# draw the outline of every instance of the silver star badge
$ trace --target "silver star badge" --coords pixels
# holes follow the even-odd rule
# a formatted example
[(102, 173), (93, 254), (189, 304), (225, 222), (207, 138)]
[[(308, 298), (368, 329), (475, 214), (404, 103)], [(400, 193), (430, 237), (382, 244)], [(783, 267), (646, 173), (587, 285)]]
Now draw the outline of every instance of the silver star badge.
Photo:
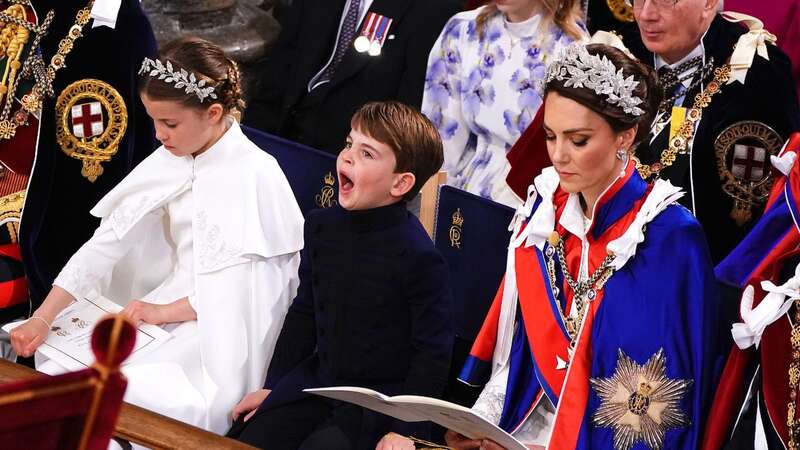
[(591, 379), (591, 385), (601, 399), (601, 405), (593, 415), (593, 421), (596, 426), (613, 428), (614, 434), (614, 450), (629, 450), (639, 441), (653, 450), (663, 449), (665, 432), (670, 429), (688, 426), (690, 422), (680, 408), (679, 403), (692, 384), (693, 380), (667, 379), (664, 353), (662, 349), (641, 366), (619, 350), (617, 366), (612, 377), (603, 379)]

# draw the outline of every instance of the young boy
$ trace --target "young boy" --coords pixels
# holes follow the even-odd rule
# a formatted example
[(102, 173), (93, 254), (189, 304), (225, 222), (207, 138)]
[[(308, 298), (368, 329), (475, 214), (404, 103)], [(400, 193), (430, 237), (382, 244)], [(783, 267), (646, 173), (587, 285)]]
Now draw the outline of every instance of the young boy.
[(428, 425), (407, 423), (354, 406), (303, 393), (304, 388), (344, 385), (368, 387), (389, 395), (406, 394), (441, 396), (448, 373), (453, 338), (450, 291), (445, 263), (415, 216), (406, 211), (406, 202), (415, 196), (429, 177), (439, 170), (443, 160), (442, 144), (437, 130), (422, 114), (398, 102), (365, 104), (352, 118), (351, 131), (338, 158), (339, 206), (309, 213), (304, 229), (305, 247), (301, 254), (299, 289), (285, 320), (266, 379), (264, 389), (248, 394), (233, 411), (234, 419), (239, 419), (229, 435), (264, 449), (373, 449), (385, 434), (382, 448), (414, 448), (410, 441), (398, 435), (428, 436)]

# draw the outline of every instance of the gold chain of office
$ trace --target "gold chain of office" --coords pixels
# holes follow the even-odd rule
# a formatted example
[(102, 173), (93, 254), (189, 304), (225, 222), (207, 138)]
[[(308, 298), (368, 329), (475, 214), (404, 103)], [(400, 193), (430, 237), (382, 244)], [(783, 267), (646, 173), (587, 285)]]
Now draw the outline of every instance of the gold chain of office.
[[(36, 26), (26, 20), (25, 6), (32, 7), (29, 1), (14, 1), (12, 5), (0, 14), (0, 56), (6, 56), (8, 62), (0, 84), (0, 101), (5, 95), (6, 101), (0, 117), (0, 139), (9, 140), (15, 136), (17, 128), (28, 123), (29, 115), (41, 112), (44, 97), (54, 97), (52, 84), (58, 71), (66, 66), (66, 58), (74, 47), (75, 42), (83, 35), (83, 29), (90, 19), (90, 12), (95, 0), (90, 0), (88, 5), (77, 12), (75, 24), (71, 26), (67, 34), (59, 43), (57, 51), (47, 67), (37, 50), (42, 38), (46, 33), (54, 18), (53, 10), (48, 12), (41, 26)], [(20, 109), (11, 118), (11, 112), (18, 87), (20, 78), (31, 77), (36, 80), (30, 92), (22, 96)], [(20, 62), (24, 46), (29, 42), (31, 34), (34, 38), (23, 66)]]
[(711, 102), (714, 96), (721, 91), (723, 85), (731, 78), (731, 68), (729, 64), (725, 64), (714, 71), (714, 78), (703, 91), (696, 95), (693, 106), (688, 111), (685, 118), (675, 136), (671, 138), (667, 149), (663, 150), (658, 161), (649, 165), (641, 163), (638, 158), (634, 158), (637, 170), (642, 178), (646, 180), (653, 176), (658, 176), (662, 170), (672, 165), (677, 158), (678, 154), (684, 154), (695, 132), (695, 125), (702, 117), (703, 111)]

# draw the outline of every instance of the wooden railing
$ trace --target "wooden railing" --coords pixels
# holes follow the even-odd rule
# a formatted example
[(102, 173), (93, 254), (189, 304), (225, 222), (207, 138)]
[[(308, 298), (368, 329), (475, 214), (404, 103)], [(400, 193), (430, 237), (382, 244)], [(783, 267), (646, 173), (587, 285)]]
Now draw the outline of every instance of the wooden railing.
[[(115, 429), (115, 437), (127, 441), (157, 450), (209, 449), (230, 450), (253, 450), (251, 446), (223, 437), (131, 404), (124, 403)], [(4, 383), (46, 375), (24, 366), (0, 358), (0, 383)]]
[(447, 172), (441, 171), (432, 176), (423, 186), (421, 190), (421, 201), (419, 219), (425, 229), (431, 238), (433, 238), (435, 220), (436, 218), (436, 206), (438, 202), (439, 186), (446, 183), (447, 179)]

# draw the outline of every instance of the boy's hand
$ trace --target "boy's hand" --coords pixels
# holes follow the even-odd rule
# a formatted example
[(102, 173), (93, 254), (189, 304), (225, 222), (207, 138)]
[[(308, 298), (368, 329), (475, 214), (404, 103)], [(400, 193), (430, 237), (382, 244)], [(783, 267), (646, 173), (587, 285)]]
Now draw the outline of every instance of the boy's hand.
[(444, 438), (448, 447), (451, 447), (457, 450), (464, 450), (481, 449), (481, 440), (474, 439), (470, 439), (452, 430), (448, 430), (445, 434)]
[(154, 325), (159, 325), (166, 322), (163, 317), (162, 310), (164, 305), (159, 305), (138, 300), (132, 300), (121, 312), (121, 314), (129, 319), (136, 325), (138, 325), (140, 321)]
[(390, 432), (382, 438), (380, 442), (376, 445), (376, 450), (412, 450), (416, 448), (412, 440), (410, 439), (395, 433)]
[(249, 420), (261, 404), (267, 398), (271, 391), (266, 389), (262, 389), (247, 394), (234, 408), (232, 411), (232, 417), (233, 421), (237, 420), (241, 414), (245, 413), (247, 414), (244, 419), (245, 422)]

